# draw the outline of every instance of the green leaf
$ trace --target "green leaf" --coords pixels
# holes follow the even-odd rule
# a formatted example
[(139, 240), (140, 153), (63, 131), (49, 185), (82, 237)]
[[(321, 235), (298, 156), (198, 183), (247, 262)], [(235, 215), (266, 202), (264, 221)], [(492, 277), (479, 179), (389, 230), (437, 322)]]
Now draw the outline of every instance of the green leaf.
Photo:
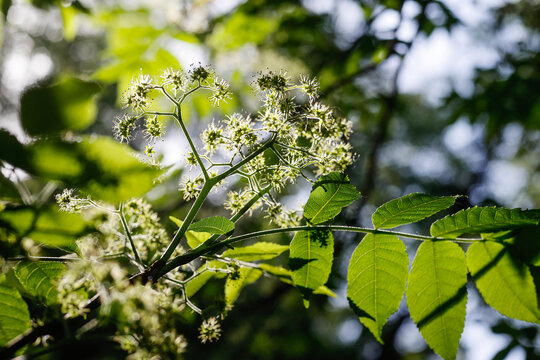
[(347, 278), (348, 286), (347, 290), (349, 303), (361, 321), (372, 333), (378, 341), (382, 343), (381, 335), (383, 327), (389, 316), (397, 310), (405, 290), (409, 263), (405, 245), (394, 235), (379, 235), (367, 234), (353, 253), (349, 265)]
[(66, 77), (53, 84), (45, 84), (38, 87), (31, 88), (24, 93), (21, 99), (21, 121), (24, 128), (27, 133), (34, 136), (52, 134), (68, 130), (82, 130), (92, 124), (95, 120), (97, 112), (97, 108), (95, 95), (100, 92), (100, 88), (97, 83), (84, 81), (76, 78)]
[(4, 160), (14, 166), (30, 172), (32, 168), (30, 162), (29, 154), (26, 148), (19, 142), (15, 136), (4, 130), (0, 129), (0, 160)]
[(375, 229), (381, 228), (388, 229), (402, 225), (416, 222), (433, 215), (440, 211), (446, 209), (454, 204), (456, 198), (452, 196), (443, 197), (439, 197), (418, 193), (413, 193), (388, 202), (379, 207), (372, 215), (372, 219)]
[(540, 266), (540, 226), (535, 226), (533, 227), (528, 227), (515, 231), (515, 234), (506, 241), (512, 245), (509, 248), (512, 254), (531, 266)]
[(308, 299), (314, 290), (325, 284), (330, 274), (333, 260), (334, 242), (333, 237), (330, 231), (302, 231), (297, 233), (290, 244), (290, 251), (289, 266), (292, 271), (292, 279), (293, 283), (301, 292), (304, 298)]
[(192, 296), (198, 292), (210, 279), (214, 278), (222, 278), (227, 274), (223, 273), (217, 272), (213, 269), (223, 269), (227, 267), (224, 263), (217, 261), (213, 260), (207, 262), (202, 268), (198, 270), (198, 274), (186, 283), (185, 287), (186, 295), (188, 298)]
[(230, 233), (234, 231), (234, 223), (223, 217), (217, 216), (213, 217), (205, 218), (197, 222), (193, 223), (189, 226), (188, 230), (195, 232), (203, 232), (213, 234), (217, 234), (222, 235)]
[(4, 346), (12, 339), (26, 331), (30, 326), (30, 318), (27, 306), (26, 304), (17, 291), (6, 282), (4, 275), (0, 275), (0, 347)]
[(333, 218), (341, 212), (342, 208), (347, 206), (360, 197), (360, 194), (354, 186), (350, 184), (347, 176), (339, 173), (332, 173), (327, 175), (320, 177), (313, 186), (310, 196), (304, 208), (304, 216), (313, 224), (318, 224), (324, 222)]
[(4, 200), (8, 199), (9, 200), (14, 201), (16, 202), (20, 200), (20, 195), (14, 183), (12, 182), (2, 174), (0, 172), (0, 198)]
[[(185, 234), (186, 239), (188, 244), (192, 249), (196, 248), (200, 245), (208, 240), (212, 235), (212, 234), (204, 232), (196, 232), (187, 230)], [(173, 216), (168, 217), (180, 228), (183, 222), (183, 221)]]
[(455, 359), (464, 325), (466, 311), (467, 295), (466, 287), (467, 281), (467, 269), (465, 255), (462, 249), (455, 243), (443, 241), (427, 241), (422, 243), (418, 249), (410, 274), (407, 290), (407, 302), (411, 316), (429, 346), (444, 359)]
[(33, 174), (44, 178), (63, 181), (67, 187), (77, 188), (95, 198), (113, 202), (117, 202), (143, 195), (153, 187), (154, 181), (164, 170), (144, 163), (137, 158), (138, 154), (127, 145), (119, 143), (108, 137), (91, 136), (93, 137), (84, 137), (80, 142), (46, 141), (41, 141), (31, 145)]
[(208, 44), (214, 48), (221, 49), (232, 50), (248, 43), (253, 44), (258, 44), (263, 43), (266, 38), (276, 30), (279, 24), (277, 18), (273, 17), (249, 15), (241, 11), (237, 11), (231, 16), (227, 17), (226, 21), (217, 25), (211, 34), (208, 40)]
[(69, 42), (73, 40), (77, 34), (78, 26), (78, 22), (77, 11), (74, 6), (61, 4), (60, 3), (59, 8), (63, 22), (63, 27), (62, 27), (64, 39)]
[(225, 285), (225, 301), (227, 305), (233, 304), (238, 297), (242, 289), (246, 286), (254, 282), (262, 275), (262, 271), (258, 269), (252, 268), (242, 267), (238, 269), (238, 273), (233, 276), (231, 273), (227, 278)]
[(14, 270), (15, 275), (23, 287), (30, 295), (35, 297), (47, 304), (52, 304), (57, 303), (57, 297), (58, 293), (56, 289), (56, 282), (65, 270), (65, 265), (59, 262), (22, 262), (17, 264)]
[(289, 249), (289, 246), (268, 242), (258, 242), (252, 245), (243, 247), (237, 247), (226, 251), (221, 255), (224, 257), (232, 258), (244, 261), (269, 260), (274, 258), (278, 256)]
[(529, 268), (523, 263), (511, 256), (504, 245), (493, 241), (486, 241), (472, 244), (467, 251), (467, 264), (470, 272), (480, 292), (487, 303), (505, 316), (531, 322), (540, 323), (540, 315), (538, 308), (535, 286)]
[(80, 214), (68, 213), (60, 211), (56, 205), (50, 205), (38, 209), (34, 209), (29, 207), (21, 207), (13, 209), (6, 209), (0, 213), (0, 220), (4, 223), (19, 236), (29, 237), (40, 245), (56, 248), (61, 248), (68, 251), (76, 251), (76, 246), (75, 241), (81, 236), (87, 233), (88, 228), (86, 222)]
[(431, 235), (435, 237), (455, 238), (465, 233), (474, 233), (493, 232), (534, 225), (538, 224), (540, 220), (540, 210), (532, 210), (510, 209), (492, 207), (475, 207), (468, 209), (462, 210), (455, 214), (448, 216), (433, 223), (431, 227)]
[(186, 283), (185, 287), (186, 295), (188, 298), (196, 294), (208, 281), (214, 277), (214, 273), (209, 271), (206, 271), (201, 274)]

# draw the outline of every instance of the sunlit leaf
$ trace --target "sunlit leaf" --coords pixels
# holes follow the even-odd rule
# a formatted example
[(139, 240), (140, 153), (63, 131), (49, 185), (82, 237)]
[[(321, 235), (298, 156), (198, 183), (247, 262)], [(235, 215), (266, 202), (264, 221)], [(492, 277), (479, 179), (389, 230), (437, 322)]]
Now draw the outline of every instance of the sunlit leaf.
[(431, 235), (435, 237), (455, 238), (465, 233), (481, 233), (492, 232), (535, 225), (540, 221), (540, 210), (530, 210), (510, 209), (491, 207), (475, 207), (460, 211), (456, 214), (450, 215), (433, 223), (431, 227)]
[(455, 359), (464, 325), (466, 311), (467, 295), (466, 287), (467, 281), (467, 269), (465, 255), (461, 248), (456, 243), (441, 241), (427, 241), (422, 243), (418, 249), (410, 274), (407, 290), (407, 302), (411, 316), (429, 346), (444, 359)]
[(324, 222), (333, 218), (340, 213), (342, 209), (360, 197), (360, 194), (353, 185), (350, 184), (347, 176), (339, 173), (333, 173), (320, 177), (313, 186), (310, 196), (304, 208), (304, 216), (313, 224), (318, 224)]
[(21, 207), (13, 209), (7, 209), (0, 213), (0, 219), (19, 236), (24, 236), (30, 238), (39, 245), (57, 248), (58, 247), (70, 251), (76, 251), (76, 239), (85, 234), (87, 230), (87, 224), (80, 214), (69, 213), (60, 211), (56, 205), (52, 205), (36, 209), (28, 207)]
[(32, 157), (32, 166), (36, 175), (46, 178), (63, 181), (67, 187), (75, 187), (95, 198), (115, 202), (129, 199), (144, 194), (153, 187), (154, 180), (164, 171), (157, 167), (144, 163), (137, 158), (137, 154), (128, 146), (117, 142), (110, 138), (104, 137), (85, 137), (80, 142), (42, 141), (31, 145)]
[(65, 265), (60, 262), (53, 262), (49, 261), (45, 262), (34, 262), (27, 261), (17, 264), (14, 270), (15, 275), (25, 290), (32, 296), (33, 296), (47, 304), (52, 304), (57, 302), (57, 281), (61, 275), (65, 270)]
[(290, 244), (290, 251), (289, 266), (292, 271), (292, 277), (293, 283), (301, 292), (304, 298), (308, 299), (314, 290), (325, 284), (329, 276), (331, 269), (333, 260), (334, 242), (331, 232), (318, 230), (319, 231), (302, 231), (297, 233)]
[(66, 77), (53, 84), (47, 84), (31, 88), (24, 93), (21, 100), (21, 122), (26, 132), (31, 135), (46, 135), (68, 130), (83, 130), (94, 122), (97, 113), (96, 96), (100, 91), (100, 87), (94, 82), (85, 81), (75, 78)]
[(372, 220), (375, 228), (380, 228), (389, 229), (397, 226), (416, 222), (433, 215), (453, 205), (455, 201), (455, 197), (448, 196), (446, 197), (439, 197), (418, 193), (413, 193), (388, 202), (379, 207), (372, 215)]
[(540, 323), (540, 313), (538, 309), (535, 286), (529, 269), (525, 264), (511, 256), (505, 245), (492, 241), (485, 241), (472, 244), (467, 251), (467, 264), (470, 272), (480, 292), (487, 303), (505, 316), (531, 322)]
[(222, 235), (230, 233), (234, 230), (234, 223), (223, 217), (218, 216), (214, 217), (205, 218), (190, 225), (188, 230), (195, 232), (202, 232), (206, 233)]
[(233, 304), (240, 294), (241, 290), (246, 286), (254, 282), (262, 275), (262, 271), (258, 269), (245, 267), (242, 267), (238, 269), (237, 273), (231, 274), (227, 277), (225, 284), (225, 301), (227, 305)]
[(222, 255), (224, 257), (232, 258), (243, 261), (269, 260), (278, 256), (289, 249), (289, 246), (268, 242), (257, 242), (255, 244), (243, 247), (236, 247), (233, 249), (226, 250)]
[(349, 263), (347, 279), (348, 286), (347, 290), (348, 298), (351, 307), (358, 316), (360, 320), (382, 344), (381, 336), (383, 327), (389, 316), (397, 310), (404, 293), (407, 279), (409, 261), (404, 244), (396, 236), (367, 234), (354, 252)]
[(30, 326), (30, 318), (27, 306), (15, 288), (11, 287), (6, 281), (3, 273), (0, 277), (0, 346), (4, 346), (15, 337), (27, 330)]
[[(186, 239), (189, 246), (193, 249), (197, 247), (203, 243), (207, 240), (212, 236), (212, 234), (204, 232), (196, 232), (187, 230), (185, 234)], [(181, 227), (183, 221), (173, 216), (168, 217), (179, 227)]]
[(235, 12), (223, 23), (217, 25), (209, 39), (210, 46), (221, 49), (234, 49), (247, 43), (256, 44), (262, 43), (268, 36), (274, 32), (278, 24), (278, 20), (270, 17), (265, 17), (249, 15), (243, 12)]
[(62, 16), (63, 24), (62, 30), (63, 30), (64, 39), (68, 41), (72, 41), (77, 34), (78, 26), (78, 22), (77, 11), (74, 6), (61, 4), (59, 7)]

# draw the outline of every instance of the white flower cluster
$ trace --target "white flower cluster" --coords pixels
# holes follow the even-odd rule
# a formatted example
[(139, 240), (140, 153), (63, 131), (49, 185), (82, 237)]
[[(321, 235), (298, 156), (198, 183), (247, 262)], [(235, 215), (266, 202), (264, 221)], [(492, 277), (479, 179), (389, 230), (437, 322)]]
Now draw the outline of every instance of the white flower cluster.
[[(231, 163), (240, 161), (267, 142), (271, 140), (272, 146), (245, 164), (237, 173), (247, 180), (247, 186), (238, 192), (230, 192), (225, 206), (234, 213), (239, 211), (253, 196), (269, 185), (274, 192), (279, 192), (289, 183), (294, 183), (299, 176), (309, 179), (306, 173), (312, 172), (318, 176), (336, 171), (342, 173), (353, 161), (352, 147), (347, 141), (352, 131), (352, 125), (350, 121), (335, 115), (332, 109), (318, 101), (318, 82), (302, 75), (298, 84), (292, 84), (285, 74), (269, 72), (258, 77), (256, 85), (263, 98), (263, 107), (257, 115), (233, 114), (218, 123), (212, 122), (201, 136), (207, 159), (212, 163), (211, 157), (217, 152), (231, 154)], [(280, 226), (289, 226), (298, 224), (300, 217), (296, 212), (285, 209), (269, 195), (262, 198), (267, 205), (268, 218)], [(202, 184), (202, 178), (184, 180), (182, 187), (186, 200), (197, 196)], [(302, 103), (295, 98), (302, 92), (307, 100)]]
[(208, 68), (199, 65), (193, 67), (186, 75), (182, 70), (166, 69), (158, 79), (142, 74), (133, 79), (127, 90), (123, 93), (122, 100), (126, 107), (131, 109), (134, 115), (126, 114), (116, 119), (113, 126), (113, 131), (117, 139), (122, 142), (128, 142), (134, 137), (134, 131), (138, 128), (137, 121), (142, 118), (142, 129), (145, 139), (149, 142), (145, 149), (145, 154), (150, 158), (155, 154), (154, 146), (157, 139), (162, 139), (166, 131), (165, 125), (158, 117), (156, 112), (149, 111), (150, 105), (155, 96), (160, 94), (165, 95), (175, 103), (180, 103), (189, 92), (196, 88), (204, 88), (210, 90), (212, 93), (209, 99), (214, 106), (218, 106), (222, 101), (226, 102), (230, 99), (229, 84), (223, 79), (218, 79)]
[[(129, 359), (159, 359), (180, 358), (187, 345), (184, 336), (175, 330), (181, 321), (186, 302), (180, 289), (162, 281), (146, 285), (130, 282), (128, 274), (134, 270), (126, 255), (132, 253), (125, 239), (118, 214), (114, 213), (95, 213), (96, 221), (101, 222), (97, 227), (101, 233), (88, 235), (77, 241), (80, 259), (67, 264), (67, 269), (58, 283), (58, 298), (62, 311), (70, 317), (86, 316), (89, 312), (87, 305), (94, 295), (99, 294), (101, 303), (99, 318), (106, 324), (114, 325), (116, 330), (115, 340), (119, 342), (123, 349), (130, 353)], [(123, 210), (134, 241), (142, 260), (149, 261), (156, 251), (167, 243), (166, 234), (159, 224), (159, 220), (156, 213), (152, 211), (149, 204), (142, 200), (133, 200), (124, 205)], [(169, 276), (183, 280), (183, 274), (174, 270)]]

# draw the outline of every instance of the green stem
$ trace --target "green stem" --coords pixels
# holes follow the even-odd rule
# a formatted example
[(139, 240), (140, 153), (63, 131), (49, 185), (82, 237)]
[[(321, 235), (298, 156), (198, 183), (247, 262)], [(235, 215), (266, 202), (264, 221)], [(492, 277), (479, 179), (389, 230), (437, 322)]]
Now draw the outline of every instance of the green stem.
[(210, 178), (205, 167), (191, 138), (184, 123), (182, 118), (181, 105), (177, 105), (177, 115), (174, 117), (178, 120), (177, 121), (181, 127), (184, 134), (197, 161), (198, 164), (201, 168), (205, 181), (208, 181)]
[[(259, 192), (252, 197), (242, 208), (229, 219), (235, 223), (262, 197), (266, 194), (271, 190), (271, 186), (267, 186)], [(159, 272), (157, 276), (158, 277), (162, 276), (180, 265), (176, 266), (173, 263), (178, 257), (165, 265)], [(187, 254), (190, 254), (200, 248), (204, 248), (213, 243), (215, 244), (215, 241), (222, 235), (214, 234), (203, 244), (198, 248)]]
[(202, 255), (218, 250), (223, 247), (239, 241), (270, 235), (272, 234), (313, 230), (319, 230), (342, 231), (372, 234), (378, 234), (399, 236), (424, 241), (437, 241), (446, 240), (461, 243), (471, 243), (481, 241), (481, 239), (447, 238), (440, 238), (429, 236), (412, 234), (387, 230), (383, 230), (359, 227), (338, 225), (322, 225), (320, 226), (300, 226), (285, 228), (279, 228), (260, 231), (232, 237), (220, 242), (202, 246), (190, 252), (172, 259), (163, 269), (163, 274), (177, 267), (188, 263)]
[(166, 261), (170, 258), (177, 247), (188, 228), (191, 224), (201, 207), (213, 186), (214, 186), (215, 182), (211, 181), (205, 183), (202, 188), (196, 200), (189, 211), (184, 220), (181, 227), (177, 230), (164, 254), (158, 259), (159, 266), (165, 265)]
[(120, 217), (122, 225), (127, 236), (135, 258), (135, 261), (142, 266), (142, 262), (136, 248), (133, 240), (126, 220), (123, 211), (123, 203), (120, 203), (119, 212)]
[(252, 152), (247, 156), (240, 161), (229, 169), (213, 178), (217, 182), (218, 182), (224, 179), (235, 172), (243, 166), (248, 163), (252, 160), (257, 156), (273, 145), (275, 141), (275, 137), (268, 140), (257, 149)]

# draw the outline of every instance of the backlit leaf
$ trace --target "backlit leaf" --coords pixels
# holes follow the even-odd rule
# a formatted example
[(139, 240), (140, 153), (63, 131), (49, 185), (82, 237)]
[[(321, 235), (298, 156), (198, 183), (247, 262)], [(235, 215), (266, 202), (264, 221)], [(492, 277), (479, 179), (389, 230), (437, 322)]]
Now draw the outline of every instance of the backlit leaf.
[(289, 249), (289, 246), (268, 242), (257, 242), (255, 244), (243, 247), (236, 247), (233, 249), (226, 250), (221, 256), (231, 258), (237, 259), (242, 261), (246, 261), (269, 260), (278, 256)]
[[(189, 246), (193, 249), (197, 247), (203, 243), (207, 240), (212, 236), (212, 234), (204, 232), (196, 232), (187, 230), (185, 234), (186, 239)], [(173, 216), (168, 217), (179, 227), (181, 227), (183, 221)]]
[(354, 186), (350, 184), (347, 176), (339, 173), (332, 173), (327, 175), (320, 177), (313, 186), (310, 196), (304, 208), (304, 216), (313, 224), (318, 224), (324, 222), (333, 218), (341, 212), (342, 208), (347, 206), (360, 197), (360, 194)]
[(218, 216), (214, 217), (205, 218), (197, 222), (191, 224), (188, 229), (194, 232), (203, 232), (213, 234), (217, 234), (222, 235), (230, 233), (234, 230), (234, 223), (223, 217)]
[(482, 233), (493, 232), (535, 225), (540, 221), (540, 210), (530, 210), (510, 209), (491, 207), (475, 207), (468, 209), (462, 210), (455, 214), (448, 216), (433, 223), (431, 227), (431, 235), (435, 237), (454, 238), (465, 233)]
[(41, 141), (31, 145), (33, 173), (41, 177), (61, 181), (68, 187), (78, 188), (85, 193), (91, 194), (93, 198), (116, 202), (143, 195), (153, 187), (154, 180), (164, 171), (157, 167), (143, 163), (137, 157), (137, 153), (128, 146), (106, 137), (85, 137), (80, 142)]
[(241, 267), (236, 274), (230, 274), (227, 278), (225, 285), (225, 301), (227, 305), (233, 304), (240, 294), (241, 290), (246, 286), (254, 282), (262, 275), (262, 271), (258, 269), (245, 267)]
[(319, 231), (302, 231), (297, 233), (290, 244), (290, 251), (289, 266), (292, 271), (292, 277), (293, 283), (301, 292), (304, 298), (308, 299), (314, 290), (325, 284), (330, 274), (333, 260), (334, 242), (331, 232), (318, 230)]
[(26, 132), (31, 135), (46, 135), (68, 130), (82, 130), (92, 124), (95, 120), (97, 112), (97, 108), (95, 95), (99, 93), (100, 87), (94, 82), (89, 82), (74, 78), (66, 77), (53, 84), (46, 84), (31, 88), (24, 93), (21, 100), (21, 122)]
[(487, 303), (502, 314), (509, 317), (531, 322), (540, 323), (540, 314), (538, 309), (535, 285), (529, 269), (525, 264), (511, 256), (504, 244), (491, 241), (485, 241), (472, 244), (467, 251), (467, 264), (470, 272), (480, 292)]
[(48, 304), (52, 304), (57, 302), (57, 297), (56, 282), (65, 269), (65, 265), (59, 262), (32, 262), (26, 261), (18, 264), (15, 268), (15, 275), (25, 290), (31, 295)]
[(433, 215), (451, 206), (455, 203), (455, 197), (450, 196), (444, 197), (439, 197), (418, 193), (413, 193), (388, 202), (379, 207), (372, 215), (372, 220), (375, 228), (391, 229), (397, 226), (416, 222)]
[(0, 275), (0, 347), (4, 346), (15, 337), (27, 330), (30, 326), (30, 318), (27, 306), (15, 288), (11, 287), (6, 281), (4, 275)]
[(418, 249), (410, 274), (407, 290), (407, 302), (412, 319), (417, 325), (422, 335), (430, 347), (444, 359), (455, 359), (465, 320), (467, 297), (466, 287), (467, 281), (467, 269), (465, 255), (460, 247), (455, 243), (443, 241), (427, 241), (422, 243)]
[(347, 279), (348, 286), (347, 290), (348, 298), (351, 307), (358, 316), (361, 322), (371, 331), (378, 341), (382, 343), (381, 335), (383, 327), (389, 316), (397, 310), (404, 293), (407, 279), (409, 261), (404, 244), (396, 236), (388, 235), (379, 235), (367, 234), (353, 253), (349, 265)]

